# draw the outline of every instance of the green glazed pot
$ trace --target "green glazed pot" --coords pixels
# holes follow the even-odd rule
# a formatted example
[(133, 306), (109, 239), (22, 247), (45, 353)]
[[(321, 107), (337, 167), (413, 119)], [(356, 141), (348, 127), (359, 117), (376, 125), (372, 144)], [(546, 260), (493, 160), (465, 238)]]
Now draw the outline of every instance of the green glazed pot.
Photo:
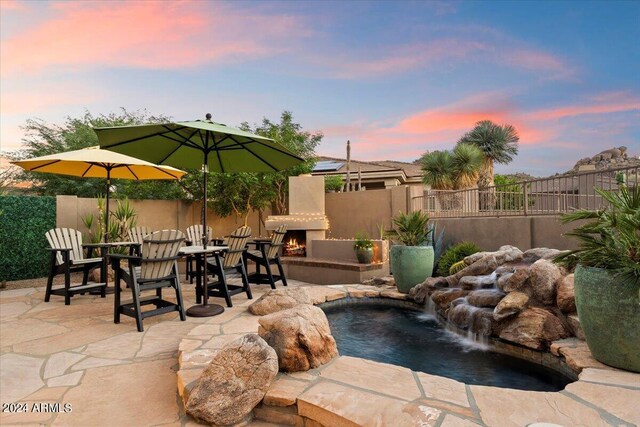
[(355, 249), (356, 255), (356, 257), (359, 263), (365, 264), (369, 264), (372, 262), (374, 254), (373, 248), (357, 248)]
[(640, 373), (640, 304), (637, 285), (620, 279), (603, 269), (598, 268), (578, 266), (575, 273), (574, 282), (576, 305), (579, 319), (589, 348), (594, 358), (605, 364), (615, 367)]
[(411, 288), (425, 280), (432, 275), (434, 263), (434, 249), (430, 246), (408, 246), (396, 245), (391, 247), (390, 256), (391, 267), (398, 291), (404, 293), (408, 293)]

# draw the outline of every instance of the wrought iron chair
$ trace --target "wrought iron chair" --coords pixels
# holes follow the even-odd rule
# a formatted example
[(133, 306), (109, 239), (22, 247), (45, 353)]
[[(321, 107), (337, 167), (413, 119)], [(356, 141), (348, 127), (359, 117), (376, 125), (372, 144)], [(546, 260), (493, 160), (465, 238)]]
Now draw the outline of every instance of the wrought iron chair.
[[(273, 229), (270, 241), (264, 242), (253, 242), (256, 246), (256, 250), (250, 250), (246, 251), (245, 260), (245, 266), (247, 260), (253, 260), (256, 264), (256, 272), (249, 275), (249, 281), (256, 283), (269, 283), (272, 289), (276, 289), (275, 281), (282, 281), (283, 286), (288, 286), (279, 255), (279, 251), (283, 244), (284, 235), (286, 234), (286, 225), (282, 225), (274, 230)], [(277, 276), (273, 274), (270, 266), (273, 264), (277, 265), (279, 273)], [(260, 271), (261, 266), (265, 267), (266, 273), (261, 275)]]
[[(234, 231), (226, 240), (227, 249), (221, 254), (214, 254), (214, 261), (208, 261), (207, 266), (209, 274), (216, 276), (217, 281), (207, 285), (209, 296), (215, 296), (224, 297), (228, 307), (232, 307), (231, 295), (232, 296), (242, 292), (246, 293), (248, 299), (252, 299), (252, 296), (249, 284), (243, 255), (246, 250), (247, 242), (251, 234), (251, 228), (247, 226), (243, 226)], [(231, 274), (239, 274), (241, 278), (243, 285), (234, 285), (226, 283)]]
[[(99, 290), (102, 298), (106, 296), (106, 283), (88, 283), (89, 271), (95, 267), (103, 267), (103, 257), (92, 257), (93, 249), (101, 245), (83, 244), (81, 232), (75, 229), (63, 228), (57, 228), (48, 231), (45, 235), (50, 246), (48, 249), (51, 253), (50, 269), (46, 289), (44, 302), (49, 302), (51, 294), (65, 296), (65, 305), (70, 305), (71, 297), (79, 293), (83, 294), (92, 290)], [(70, 274), (78, 271), (83, 271), (83, 279), (81, 285), (72, 286)], [(65, 276), (64, 287), (53, 289), (53, 278), (62, 272)], [(87, 257), (84, 256), (84, 249), (87, 249)]]
[[(136, 256), (113, 254), (111, 258), (116, 270), (116, 279), (114, 309), (114, 323), (119, 323), (121, 314), (136, 318), (138, 332), (143, 332), (143, 319), (149, 317), (174, 311), (178, 311), (182, 321), (186, 320), (185, 312), (177, 268), (178, 252), (184, 241), (184, 234), (178, 230), (164, 230), (154, 232), (145, 236), (141, 248), (141, 256)], [(119, 284), (120, 278), (126, 281), (132, 292), (132, 302), (121, 303), (121, 292)], [(162, 289), (167, 287), (174, 288), (176, 296), (176, 303), (162, 299)], [(120, 268), (119, 263), (123, 259), (128, 260), (128, 269)], [(143, 297), (142, 292), (155, 289), (155, 295)], [(142, 311), (141, 306), (155, 304), (155, 309)]]
[[(187, 245), (191, 246), (192, 245), (197, 246), (202, 244), (203, 228), (201, 224), (197, 224), (191, 226), (186, 229), (186, 235)], [(190, 284), (193, 284), (193, 280), (199, 272), (194, 271), (194, 266), (195, 258), (192, 256), (186, 256), (186, 270), (185, 275)], [(208, 242), (211, 242), (213, 239), (213, 231), (211, 227), (207, 225), (206, 230)]]

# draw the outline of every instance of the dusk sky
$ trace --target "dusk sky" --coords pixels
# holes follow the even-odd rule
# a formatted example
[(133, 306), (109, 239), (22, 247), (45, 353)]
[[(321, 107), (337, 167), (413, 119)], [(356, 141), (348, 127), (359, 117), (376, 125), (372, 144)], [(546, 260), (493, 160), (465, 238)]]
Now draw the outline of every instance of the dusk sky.
[(498, 167), (498, 172), (521, 171), (540, 176), (569, 170), (578, 159), (615, 146), (627, 146), (631, 155), (640, 155), (640, 1), (563, 2), (485, 1), (447, 2), (166, 2), (57, 2), (0, 0), (0, 98), (1, 150), (19, 149), (22, 136), (20, 128), (28, 118), (40, 118), (52, 123), (63, 123), (65, 116), (80, 117), (86, 109), (95, 114), (142, 109), (178, 120), (198, 119), (211, 112), (215, 121), (235, 126), (244, 121), (257, 123), (265, 116), (276, 121), (283, 110), (290, 110), (306, 130), (323, 131), (325, 138), (317, 151), (320, 155), (343, 156), (347, 138), (352, 142), (352, 157), (361, 160), (414, 160), (426, 151), (449, 148), (480, 119), (513, 124), (521, 135), (521, 150), (513, 164)]

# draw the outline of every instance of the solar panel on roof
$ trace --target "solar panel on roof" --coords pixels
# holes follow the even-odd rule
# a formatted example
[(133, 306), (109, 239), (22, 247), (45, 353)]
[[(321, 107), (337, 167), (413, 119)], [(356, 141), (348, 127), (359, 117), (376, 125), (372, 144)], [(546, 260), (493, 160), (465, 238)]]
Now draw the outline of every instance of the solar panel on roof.
[(344, 164), (344, 162), (326, 161), (318, 161), (315, 165), (313, 171), (313, 172), (326, 171), (336, 171), (341, 168)]

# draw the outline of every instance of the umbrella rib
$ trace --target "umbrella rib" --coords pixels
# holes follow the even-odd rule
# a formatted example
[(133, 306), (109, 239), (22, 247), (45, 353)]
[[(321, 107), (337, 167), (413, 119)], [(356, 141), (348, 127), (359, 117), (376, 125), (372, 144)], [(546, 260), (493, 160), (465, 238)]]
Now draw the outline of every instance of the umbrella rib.
[(211, 136), (213, 140), (214, 144), (215, 151), (218, 158), (218, 161), (220, 165), (221, 171), (223, 173), (225, 173), (224, 166), (222, 162), (220, 151), (218, 148), (218, 144), (219, 144), (226, 139), (227, 139), (228, 135), (227, 135), (220, 140), (216, 144), (214, 135), (212, 134)]
[(168, 175), (177, 180), (179, 180), (179, 177), (173, 174), (168, 171), (156, 166), (154, 166), (154, 168)]
[[(176, 140), (165, 135), (167, 133), (176, 131), (169, 129), (168, 128), (167, 132), (159, 132), (151, 134), (122, 141), (112, 144), (107, 147), (111, 148), (126, 144), (139, 141), (145, 139), (155, 136), (159, 136), (167, 138), (175, 141), (180, 142), (179, 140)], [(183, 126), (179, 129), (175, 130), (181, 130), (187, 128)], [(165, 125), (163, 125), (163, 128), (167, 129)]]
[(304, 162), (305, 160), (299, 157), (284, 150), (282, 150), (276, 147), (273, 147), (262, 142), (254, 139), (251, 140), (261, 145), (277, 151), (281, 153), (302, 161)]
[(139, 178), (131, 168), (129, 165), (125, 165), (125, 166), (135, 178), (137, 180), (139, 180)]
[(245, 146), (245, 144), (243, 144), (230, 137), (231, 140), (242, 147), (244, 149), (250, 152), (250, 153), (275, 171), (279, 170), (271, 164), (253, 151)]
[[(187, 137), (184, 136), (177, 132), (180, 130), (189, 129), (186, 127), (184, 127), (179, 129), (175, 130), (168, 129), (169, 130), (183, 140), (179, 141), (172, 138), (170, 138), (166, 135), (159, 135), (161, 136), (178, 142), (196, 149), (200, 149), (200, 147), (196, 144), (191, 141), (191, 139), (195, 134), (199, 132), (199, 129), (197, 129)], [(166, 129), (168, 127), (164, 126), (162, 126)]]
[(94, 165), (93, 163), (90, 163), (88, 167), (81, 176), (81, 177), (85, 177), (85, 176)]
[(54, 164), (60, 162), (60, 160), (54, 160), (50, 162), (27, 170), (31, 171), (35, 171), (38, 169)]

